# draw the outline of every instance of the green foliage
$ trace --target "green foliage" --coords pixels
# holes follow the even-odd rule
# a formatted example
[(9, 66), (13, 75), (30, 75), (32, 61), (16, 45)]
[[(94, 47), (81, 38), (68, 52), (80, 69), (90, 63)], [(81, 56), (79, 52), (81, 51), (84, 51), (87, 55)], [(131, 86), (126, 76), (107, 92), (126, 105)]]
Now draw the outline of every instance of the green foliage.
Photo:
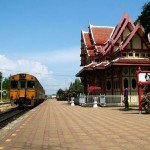
[(135, 21), (138, 22), (144, 27), (145, 31), (145, 37), (147, 37), (147, 35), (150, 31), (150, 2), (147, 3), (143, 6), (142, 11), (140, 16), (137, 17), (139, 18)]
[(3, 82), (3, 89), (8, 90), (9, 90), (10, 84), (10, 79), (9, 78), (5, 78)]
[(73, 97), (71, 96), (76, 97), (78, 94), (83, 93), (83, 86), (80, 79), (75, 79), (75, 81), (70, 83), (69, 89), (64, 90), (60, 89), (57, 91), (57, 100), (67, 100), (67, 98), (71, 97)]
[[(8, 78), (3, 78), (3, 76), (1, 72), (0, 73), (0, 88), (1, 86), (2, 83), (3, 97), (4, 99), (8, 98), (8, 93), (10, 85), (10, 79)], [(1, 96), (1, 92), (0, 94)], [(2, 89), (0, 89), (0, 90), (1, 90)]]
[(60, 95), (64, 93), (65, 92), (61, 89), (60, 88), (57, 92), (57, 95)]
[(0, 71), (0, 83), (2, 79), (2, 73)]
[(3, 94), (3, 98), (6, 99), (9, 97), (8, 93), (10, 86), (10, 82), (9, 78), (4, 78), (3, 85), (3, 90), (7, 91), (6, 94)]
[(75, 79), (74, 83), (71, 83), (69, 89), (69, 91), (73, 91), (78, 93), (76, 94), (83, 93), (83, 86), (80, 79)]
[(67, 100), (67, 90), (64, 90), (60, 89), (58, 90), (56, 96), (57, 94), (57, 100)]

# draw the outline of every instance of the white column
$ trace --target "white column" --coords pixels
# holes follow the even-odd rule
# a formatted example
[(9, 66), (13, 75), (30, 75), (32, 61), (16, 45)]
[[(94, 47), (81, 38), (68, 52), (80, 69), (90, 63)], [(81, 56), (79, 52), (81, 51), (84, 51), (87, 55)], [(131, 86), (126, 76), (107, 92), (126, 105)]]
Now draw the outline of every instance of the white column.
[(1, 84), (1, 104), (3, 102), (2, 98), (4, 97), (2, 97), (3, 93), (2, 90), (3, 92), (2, 84), (3, 86), (3, 79), (2, 77)]
[(74, 103), (74, 97), (71, 97), (71, 106), (75, 106)]
[(123, 103), (124, 97), (121, 93), (121, 106), (123, 106)]
[(97, 104), (97, 97), (94, 97), (93, 108), (97, 108), (98, 107)]

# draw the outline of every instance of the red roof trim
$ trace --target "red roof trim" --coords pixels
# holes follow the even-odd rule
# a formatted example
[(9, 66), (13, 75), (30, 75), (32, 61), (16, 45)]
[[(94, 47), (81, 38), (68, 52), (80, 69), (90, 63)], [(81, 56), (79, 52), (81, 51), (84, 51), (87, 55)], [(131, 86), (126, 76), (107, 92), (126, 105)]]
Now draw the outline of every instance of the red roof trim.
[(126, 66), (150, 66), (150, 64), (136, 64), (138, 63), (134, 64), (129, 64), (125, 63), (127, 64), (123, 63), (114, 63), (111, 65), (119, 65), (123, 66), (121, 65)]
[(150, 64), (150, 59), (148, 58), (119, 58), (117, 59), (112, 61), (113, 64), (118, 64), (116, 63), (125, 64), (135, 64), (133, 65), (138, 64)]
[(87, 50), (87, 52), (88, 56), (92, 57), (96, 56), (95, 55), (94, 49), (90, 50)]
[[(134, 29), (135, 26), (127, 13), (125, 14), (124, 14), (120, 22), (116, 28), (116, 29), (113, 35), (112, 34), (112, 39), (116, 39), (116, 35), (117, 37), (119, 33), (122, 33), (124, 29), (123, 25), (126, 23), (127, 26), (128, 23), (132, 23), (131, 24), (133, 27)], [(122, 34), (120, 34), (120, 35), (121, 35)], [(119, 35), (119, 37), (120, 37), (120, 36)], [(117, 40), (118, 40), (118, 39), (117, 38)], [(126, 26), (125, 26), (125, 27), (126, 27)]]
[(134, 29), (130, 34), (123, 42), (120, 46), (120, 49), (123, 50), (134, 36), (135, 34), (138, 30), (138, 29), (142, 28), (141, 27), (138, 23)]
[(123, 15), (119, 23), (116, 27), (114, 32), (112, 36), (112, 40), (114, 38), (119, 31), (119, 30), (121, 27), (124, 21), (125, 21), (127, 17), (126, 13), (125, 15)]
[(91, 63), (85, 66), (85, 68), (92, 68), (96, 65), (98, 64), (94, 62), (91, 62)]
[(93, 68), (96, 69), (104, 69), (111, 63), (107, 62), (102, 62), (98, 64)]
[(92, 62), (93, 63), (91, 63), (88, 65), (83, 67), (76, 75), (76, 77), (80, 77), (83, 73), (83, 72), (88, 71), (92, 71), (94, 66), (96, 65), (96, 64)]
[(109, 42), (108, 40), (108, 44), (106, 44), (104, 48), (105, 52), (105, 55), (109, 52), (112, 47), (118, 40), (121, 35), (128, 24), (128, 23), (132, 23), (131, 24), (133, 27), (133, 31), (135, 27), (135, 26), (132, 22), (128, 15), (126, 15), (128, 14), (124, 15), (121, 21), (116, 28), (112, 36), (112, 40), (111, 38)]
[(85, 71), (92, 71), (94, 69), (87, 67), (85, 67), (81, 69), (76, 75), (76, 77), (80, 77)]

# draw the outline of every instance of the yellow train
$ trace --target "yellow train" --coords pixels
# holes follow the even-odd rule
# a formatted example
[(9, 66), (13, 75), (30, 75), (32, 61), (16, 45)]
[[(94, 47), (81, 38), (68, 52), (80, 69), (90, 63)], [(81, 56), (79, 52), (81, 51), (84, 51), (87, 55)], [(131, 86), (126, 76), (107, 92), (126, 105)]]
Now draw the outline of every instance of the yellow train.
[(37, 79), (37, 78), (32, 75), (28, 74), (17, 74), (10, 77), (10, 86), (9, 95), (11, 102), (12, 105), (16, 104), (22, 107), (30, 106), (34, 106), (39, 103), (43, 102), (45, 99), (45, 92), (42, 86), (38, 80)]

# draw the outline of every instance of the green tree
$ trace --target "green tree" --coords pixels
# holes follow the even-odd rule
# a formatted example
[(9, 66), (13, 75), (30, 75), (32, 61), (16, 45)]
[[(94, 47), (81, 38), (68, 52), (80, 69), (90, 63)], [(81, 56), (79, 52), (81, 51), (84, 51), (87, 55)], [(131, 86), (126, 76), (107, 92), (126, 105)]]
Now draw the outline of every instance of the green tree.
[(9, 78), (4, 78), (3, 83), (3, 91), (6, 91), (4, 92), (3, 93), (3, 97), (4, 99), (9, 98), (9, 94), (8, 96), (9, 92), (8, 93), (10, 86), (10, 82)]
[(1, 71), (0, 74), (0, 82), (1, 82), (3, 77)]
[[(4, 78), (2, 73), (0, 71), (0, 88), (1, 86), (2, 83), (3, 97), (4, 98), (8, 98), (8, 93), (10, 85), (10, 79), (8, 78)], [(1, 96), (1, 92), (0, 94)], [(0, 90), (1, 90), (2, 89), (0, 89)], [(5, 91), (5, 92), (4, 93), (4, 91)]]
[(8, 91), (10, 87), (10, 79), (8, 78), (4, 78), (3, 85), (3, 89)]
[(74, 79), (76, 80), (72, 83), (70, 83), (69, 91), (73, 91), (79, 93), (77, 94), (82, 93), (83, 93), (83, 86), (80, 79), (76, 78), (78, 79)]
[(57, 92), (57, 100), (67, 100), (67, 90), (63, 91), (65, 90), (59, 89)]
[(83, 93), (83, 86), (80, 79), (76, 78), (78, 79), (75, 79), (75, 81), (70, 83), (69, 89), (64, 89), (66, 90), (59, 89), (56, 94), (57, 94), (57, 100), (66, 100), (70, 97), (73, 96), (74, 97), (81, 93)]
[(136, 21), (137, 22), (138, 22), (144, 27), (145, 31), (145, 37), (147, 40), (147, 35), (150, 31), (150, 2), (149, 2), (145, 4), (144, 5), (142, 9), (141, 15), (139, 15)]

